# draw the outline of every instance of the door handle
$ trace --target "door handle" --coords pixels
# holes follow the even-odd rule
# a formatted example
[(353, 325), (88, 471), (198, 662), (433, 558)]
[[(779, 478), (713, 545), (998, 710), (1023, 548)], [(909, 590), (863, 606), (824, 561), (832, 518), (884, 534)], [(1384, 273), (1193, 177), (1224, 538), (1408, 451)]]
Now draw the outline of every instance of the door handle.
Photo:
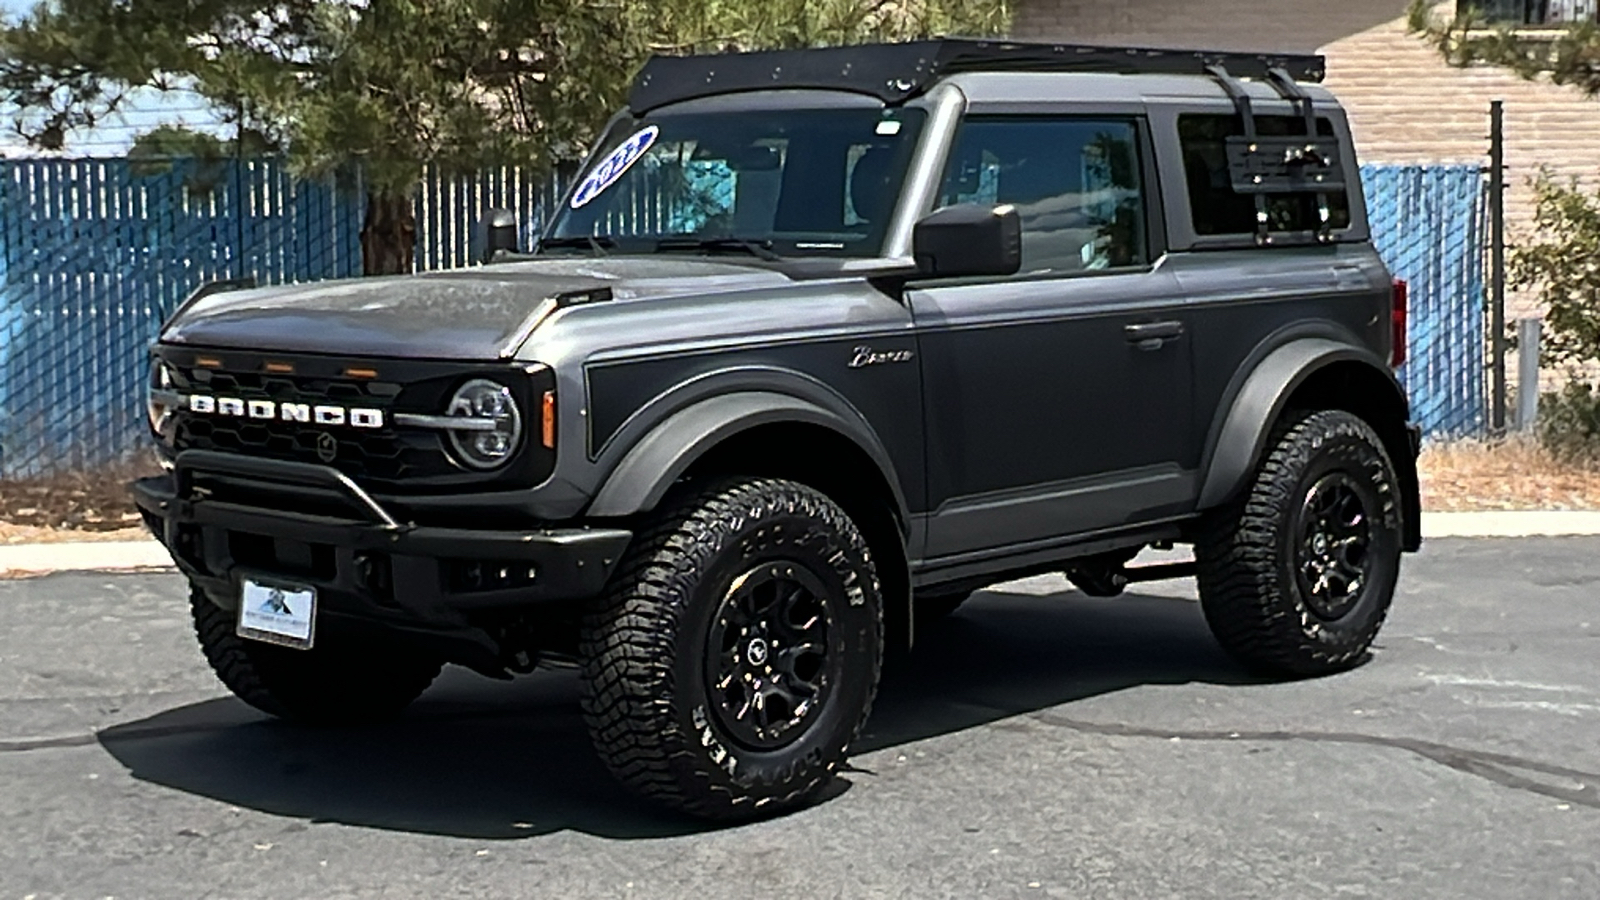
[(1178, 321), (1163, 321), (1159, 322), (1132, 324), (1125, 326), (1124, 331), (1127, 340), (1141, 350), (1157, 350), (1166, 342), (1180, 337), (1183, 332), (1183, 324)]

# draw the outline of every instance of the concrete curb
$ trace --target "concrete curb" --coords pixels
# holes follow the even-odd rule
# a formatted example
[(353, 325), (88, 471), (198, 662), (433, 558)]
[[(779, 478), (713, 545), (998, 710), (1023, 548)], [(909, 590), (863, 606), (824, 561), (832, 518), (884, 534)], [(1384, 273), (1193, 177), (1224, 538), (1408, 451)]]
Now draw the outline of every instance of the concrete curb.
[(1589, 536), (1600, 535), (1600, 511), (1578, 510), (1529, 510), (1523, 511), (1449, 512), (1425, 512), (1422, 521), (1423, 538), (1476, 537)]
[(12, 545), (0, 546), (0, 577), (18, 577), (64, 571), (100, 571), (117, 572), (159, 570), (170, 570), (174, 566), (164, 547), (153, 540), (114, 542), (73, 542)]
[[(0, 546), (0, 577), (18, 577), (64, 571), (94, 571), (115, 572), (172, 570), (172, 562), (164, 548), (153, 540), (123, 542), (48, 543)], [(1600, 536), (1600, 511), (1538, 510), (1534, 511), (1449, 512), (1429, 512), (1424, 514), (1422, 526), (1425, 539), (1452, 538), (1505, 538), (1547, 536)]]

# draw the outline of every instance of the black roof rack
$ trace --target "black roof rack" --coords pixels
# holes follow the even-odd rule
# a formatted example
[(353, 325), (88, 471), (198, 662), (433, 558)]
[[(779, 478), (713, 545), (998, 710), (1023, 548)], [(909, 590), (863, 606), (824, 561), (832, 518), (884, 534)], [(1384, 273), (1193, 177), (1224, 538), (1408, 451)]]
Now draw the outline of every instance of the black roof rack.
[(941, 39), (915, 42), (677, 57), (657, 56), (648, 61), (633, 83), (628, 105), (637, 114), (670, 103), (730, 92), (782, 88), (832, 89), (867, 94), (888, 103), (899, 103), (925, 92), (940, 76), (969, 71), (1044, 72), (1086, 72), (1206, 75), (1209, 66), (1224, 66), (1233, 76), (1264, 80), (1277, 68), (1296, 81), (1321, 82), (1325, 73), (1325, 59), (1320, 55), (1247, 53), (1161, 48), (1138, 48), (965, 39)]

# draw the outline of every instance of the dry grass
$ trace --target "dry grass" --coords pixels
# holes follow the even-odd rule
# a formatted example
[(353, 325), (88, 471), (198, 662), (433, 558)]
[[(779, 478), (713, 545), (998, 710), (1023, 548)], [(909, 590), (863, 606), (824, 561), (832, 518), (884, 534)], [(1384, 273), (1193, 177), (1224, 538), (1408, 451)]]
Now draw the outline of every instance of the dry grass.
[(147, 539), (151, 536), (144, 527), (120, 528), (115, 530), (91, 531), (76, 529), (62, 529), (0, 523), (0, 545), (44, 543), (134, 541)]
[(1466, 440), (1426, 445), (1420, 460), (1423, 509), (1448, 511), (1546, 509), (1600, 509), (1600, 469), (1561, 462), (1533, 440), (1516, 437), (1497, 442)]
[(140, 520), (126, 489), (126, 482), (154, 471), (148, 462), (111, 466), (88, 472), (71, 472), (33, 478), (0, 481), (0, 543), (18, 543), (64, 540), (124, 540), (137, 536)]

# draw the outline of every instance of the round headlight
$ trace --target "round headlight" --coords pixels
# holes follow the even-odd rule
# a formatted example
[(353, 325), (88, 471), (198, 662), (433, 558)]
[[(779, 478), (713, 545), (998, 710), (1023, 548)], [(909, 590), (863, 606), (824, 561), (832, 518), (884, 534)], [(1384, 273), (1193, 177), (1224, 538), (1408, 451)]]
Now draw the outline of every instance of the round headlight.
[(490, 470), (506, 463), (515, 452), (522, 433), (522, 419), (514, 397), (508, 387), (492, 381), (479, 379), (467, 382), (456, 393), (449, 404), (447, 416), (464, 418), (461, 428), (448, 429), (449, 439), (459, 461), (474, 468)]

